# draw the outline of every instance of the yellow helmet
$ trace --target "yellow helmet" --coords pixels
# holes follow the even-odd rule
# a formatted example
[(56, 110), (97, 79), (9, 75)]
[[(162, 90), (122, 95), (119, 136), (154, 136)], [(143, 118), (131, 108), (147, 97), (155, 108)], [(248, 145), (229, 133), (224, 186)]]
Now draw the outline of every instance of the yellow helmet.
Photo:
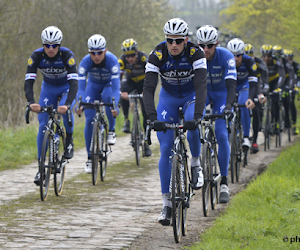
[(272, 57), (281, 58), (283, 55), (283, 50), (281, 46), (277, 45), (276, 45), (272, 47)]
[(246, 54), (252, 57), (254, 53), (254, 47), (250, 44), (245, 44), (245, 54)]
[(260, 49), (261, 54), (263, 55), (267, 54), (271, 56), (272, 50), (272, 45), (266, 44), (264, 44)]
[(131, 38), (124, 40), (121, 46), (121, 50), (122, 50), (124, 54), (132, 54), (136, 52), (137, 51), (137, 47), (138, 45), (136, 41), (133, 39)]

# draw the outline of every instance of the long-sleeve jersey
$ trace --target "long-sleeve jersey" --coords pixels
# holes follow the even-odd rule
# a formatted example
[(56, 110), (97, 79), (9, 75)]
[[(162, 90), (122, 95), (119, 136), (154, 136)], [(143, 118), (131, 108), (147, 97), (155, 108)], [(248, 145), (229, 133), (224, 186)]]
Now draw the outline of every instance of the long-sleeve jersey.
[(119, 61), (120, 67), (120, 79), (124, 78), (129, 79), (130, 79), (135, 82), (139, 82), (145, 78), (145, 67), (148, 60), (148, 56), (145, 52), (139, 51), (138, 52), (137, 59), (136, 63), (132, 64), (129, 63), (126, 59), (126, 55), (121, 55), (118, 61)]
[(29, 57), (27, 71), (25, 77), (25, 86), (24, 88), (26, 97), (29, 103), (35, 103), (34, 95), (33, 90), (33, 85), (36, 79), (38, 68), (43, 75), (43, 81), (48, 84), (55, 86), (60, 86), (69, 83), (70, 86), (67, 99), (64, 105), (71, 105), (76, 96), (77, 91), (78, 87), (78, 77), (75, 58), (73, 52), (68, 49), (64, 47), (60, 47), (57, 54), (52, 58), (48, 57), (44, 50), (43, 46), (33, 52), (31, 56)]
[(187, 96), (195, 90), (196, 96), (196, 100), (194, 118), (197, 119), (202, 117), (205, 106), (207, 92), (206, 85), (206, 80), (207, 68), (205, 56), (203, 50), (195, 44), (188, 41), (182, 53), (176, 56), (171, 56), (168, 51), (166, 43), (165, 41), (160, 44), (150, 53), (148, 62), (146, 65), (146, 75), (143, 92), (144, 103), (148, 118), (154, 121), (157, 117), (154, 101), (154, 95), (157, 84), (159, 73), (161, 80), (162, 88), (170, 94), (179, 98)]
[(296, 80), (297, 78), (296, 85), (299, 89), (300, 85), (300, 67), (298, 63), (294, 61), (293, 61), (292, 65), (294, 69), (295, 75)]
[(284, 66), (280, 59), (274, 58), (272, 58), (272, 61), (268, 64), (267, 65), (269, 76), (269, 83), (270, 91), (272, 91), (276, 89), (277, 88), (282, 88), (283, 84), (284, 86), (285, 78), (285, 73)]
[(265, 95), (268, 93), (269, 89), (269, 84), (268, 82), (269, 78), (267, 66), (263, 59), (258, 57), (254, 57), (254, 60), (257, 66), (257, 73), (258, 83), (257, 94), (261, 94), (261, 93)]
[(243, 53), (242, 58), (243, 56), (241, 65), (237, 68), (237, 85), (242, 85), (248, 82), (249, 82), (249, 98), (253, 100), (254, 97), (256, 93), (258, 81), (257, 76), (257, 66), (253, 59), (249, 56)]
[(282, 63), (283, 63), (286, 75), (284, 76), (286, 77), (285, 80), (283, 87), (285, 91), (292, 90), (296, 82), (295, 74), (294, 69), (288, 60), (284, 58), (282, 58)]
[(118, 59), (115, 55), (108, 51), (107, 51), (103, 60), (100, 64), (95, 64), (92, 60), (90, 54), (87, 54), (81, 61), (79, 65), (79, 71), (78, 69), (79, 74), (78, 89), (78, 97), (80, 96), (85, 97), (85, 92), (87, 81), (87, 75), (89, 80), (93, 84), (100, 84), (105, 85), (111, 82), (112, 86), (112, 97), (114, 97), (117, 104), (119, 102), (120, 94), (120, 69)]

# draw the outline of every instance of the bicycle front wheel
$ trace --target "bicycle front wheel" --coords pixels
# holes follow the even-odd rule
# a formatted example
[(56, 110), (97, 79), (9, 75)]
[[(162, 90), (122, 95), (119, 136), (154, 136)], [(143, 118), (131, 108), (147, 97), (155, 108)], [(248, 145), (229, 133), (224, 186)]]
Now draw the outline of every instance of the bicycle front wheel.
[(203, 213), (205, 217), (209, 215), (209, 210), (210, 192), (210, 180), (211, 172), (210, 174), (211, 158), (211, 154), (210, 149), (208, 145), (208, 143), (204, 143), (202, 149), (202, 169), (203, 173), (204, 183), (202, 187), (202, 197)]
[(234, 183), (235, 176), (235, 172), (237, 160), (237, 137), (235, 128), (233, 123), (230, 138), (230, 149), (231, 147), (230, 156), (230, 164), (231, 178), (231, 182)]
[(100, 171), (101, 181), (104, 181), (105, 179), (107, 167), (108, 157), (109, 151), (109, 147), (107, 142), (108, 130), (106, 125), (102, 125), (101, 128), (101, 138), (100, 143), (101, 147), (100, 152), (101, 157), (100, 158)]
[(172, 187), (171, 195), (172, 209), (172, 222), (174, 237), (176, 243), (180, 242), (182, 233), (182, 193), (180, 177), (180, 163), (179, 159), (177, 155), (174, 155), (172, 161), (172, 174), (171, 179), (172, 183), (171, 187)]
[(54, 184), (55, 194), (58, 196), (60, 196), (62, 192), (64, 184), (65, 176), (65, 172), (67, 161), (63, 156), (65, 147), (65, 138), (64, 133), (60, 136), (57, 154), (56, 159), (55, 169), (54, 178)]
[[(183, 167), (182, 171), (183, 181), (184, 188), (183, 186), (184, 192), (185, 193), (183, 195), (184, 199), (182, 207), (182, 218), (183, 216), (182, 223), (182, 234), (184, 237), (187, 233), (187, 225), (188, 211), (190, 199), (190, 189), (191, 189), (189, 185), (189, 176), (187, 160), (187, 157), (184, 153), (184, 156), (182, 160), (183, 164), (182, 167)], [(185, 149), (182, 150), (185, 152)]]
[[(219, 169), (217, 157), (217, 151), (216, 146), (217, 145), (213, 144), (211, 150), (211, 155), (210, 178), (213, 180), (218, 176), (220, 172)], [(211, 180), (210, 186), (210, 190), (211, 204), (212, 210), (216, 209), (216, 208), (218, 201), (218, 182), (212, 181)]]
[(91, 143), (91, 147), (90, 152), (91, 150), (92, 168), (92, 181), (93, 185), (96, 185), (98, 180), (98, 171), (99, 153), (99, 129), (98, 122), (96, 121), (94, 121), (93, 128), (92, 139)]
[(52, 165), (51, 158), (53, 158), (54, 157), (50, 157), (50, 150), (47, 149), (50, 148), (50, 145), (53, 141), (49, 130), (46, 130), (44, 136), (42, 146), (41, 156), (40, 163), (40, 196), (42, 201), (46, 201), (47, 200), (50, 183), (50, 178)]
[(133, 123), (133, 131), (132, 131), (134, 139), (133, 141), (134, 145), (133, 143), (135, 153), (136, 163), (138, 167), (140, 163), (140, 143), (141, 145), (140, 136), (140, 131), (141, 133), (139, 126), (139, 116), (137, 112), (134, 112)]

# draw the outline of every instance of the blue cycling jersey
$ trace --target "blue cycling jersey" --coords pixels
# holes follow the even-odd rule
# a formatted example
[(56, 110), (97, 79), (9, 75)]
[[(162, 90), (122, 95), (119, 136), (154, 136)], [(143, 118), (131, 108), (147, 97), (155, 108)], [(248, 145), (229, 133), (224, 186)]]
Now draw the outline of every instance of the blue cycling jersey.
[(257, 66), (253, 58), (245, 54), (243, 56), (242, 63), (237, 69), (237, 85), (242, 85), (249, 82), (249, 83), (254, 82), (256, 83), (258, 81), (257, 76)]
[(221, 47), (216, 47), (215, 54), (213, 59), (209, 61), (207, 61), (207, 87), (208, 91), (210, 90), (214, 91), (227, 89), (226, 88), (225, 80), (227, 79), (231, 79), (236, 80), (237, 78), (236, 63), (233, 55), (230, 51), (225, 48)]

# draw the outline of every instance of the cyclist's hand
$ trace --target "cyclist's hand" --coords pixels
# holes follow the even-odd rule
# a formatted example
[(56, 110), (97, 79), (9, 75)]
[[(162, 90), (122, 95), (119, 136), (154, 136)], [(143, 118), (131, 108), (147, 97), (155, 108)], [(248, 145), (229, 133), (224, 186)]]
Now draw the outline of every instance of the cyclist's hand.
[(228, 119), (230, 122), (233, 117), (233, 114), (230, 108), (229, 107), (225, 107), (223, 111), (223, 114), (228, 116)]
[(128, 96), (128, 92), (121, 92), (121, 98), (127, 100), (129, 100)]
[(185, 121), (184, 120), (184, 124), (183, 129), (186, 130), (193, 130), (197, 129), (198, 122), (194, 119), (193, 120)]
[(255, 103), (250, 99), (248, 99), (245, 103), (247, 109), (251, 108), (252, 109), (256, 108), (255, 107)]
[(111, 109), (111, 112), (114, 118), (116, 118), (118, 114), (118, 111), (116, 110)]
[(156, 120), (154, 120), (153, 123), (153, 129), (156, 131), (162, 131), (166, 132), (167, 129), (166, 126), (165, 122), (160, 121)]
[(68, 110), (68, 106), (66, 105), (61, 105), (63, 106), (58, 106), (57, 111), (58, 113), (62, 114), (66, 114), (67, 110)]
[(262, 94), (260, 94), (258, 98), (260, 103), (262, 104), (266, 102), (266, 97)]
[(78, 110), (78, 107), (75, 108), (76, 112), (77, 115), (81, 115), (83, 111), (83, 106), (81, 106)]
[(30, 107), (31, 111), (36, 112), (40, 111), (41, 110), (41, 106), (39, 104), (35, 103), (31, 104), (30, 103)]

